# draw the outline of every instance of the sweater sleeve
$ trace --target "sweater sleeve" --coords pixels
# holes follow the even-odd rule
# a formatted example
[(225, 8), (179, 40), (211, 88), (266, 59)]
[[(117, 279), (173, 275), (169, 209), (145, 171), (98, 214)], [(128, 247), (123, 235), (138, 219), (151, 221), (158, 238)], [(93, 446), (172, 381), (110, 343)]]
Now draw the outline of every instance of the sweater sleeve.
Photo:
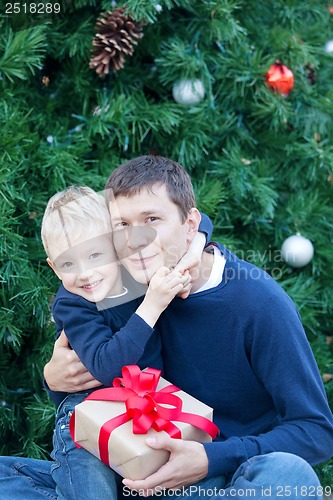
[(317, 365), (304, 331), (297, 311), (291, 300), (278, 300), (272, 297), (261, 301), (256, 312), (252, 317), (252, 336), (250, 346), (248, 350), (253, 370), (271, 397), (277, 412), (277, 416), (266, 431), (258, 435), (232, 436), (223, 441), (204, 444), (209, 462), (208, 477), (235, 471), (239, 465), (254, 456), (279, 451), (293, 453), (303, 458), (312, 465), (319, 463), (331, 457), (333, 453), (333, 420)]
[(204, 213), (200, 212), (201, 216), (201, 219), (198, 231), (204, 233), (206, 237), (206, 244), (210, 242), (211, 240), (214, 227), (212, 222), (210, 218)]
[(53, 314), (59, 331), (64, 330), (70, 345), (75, 351), (89, 372), (104, 385), (111, 385), (114, 378), (120, 375), (122, 366), (137, 363), (143, 354), (146, 345), (152, 334), (153, 330), (141, 317), (134, 313), (123, 327), (115, 332), (106, 324), (103, 315), (99, 313), (95, 304), (84, 300), (80, 297), (74, 296), (59, 299), (54, 303)]

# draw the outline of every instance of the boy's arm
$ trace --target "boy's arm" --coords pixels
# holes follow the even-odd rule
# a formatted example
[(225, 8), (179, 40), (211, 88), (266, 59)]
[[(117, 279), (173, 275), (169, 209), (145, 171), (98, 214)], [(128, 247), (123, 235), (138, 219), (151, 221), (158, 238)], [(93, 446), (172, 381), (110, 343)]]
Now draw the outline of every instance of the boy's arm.
[(201, 218), (201, 220), (199, 225), (198, 232), (203, 233), (205, 236), (206, 240), (206, 244), (210, 242), (212, 237), (213, 229), (214, 231), (214, 226), (210, 218), (204, 213), (200, 212)]
[[(137, 363), (142, 356), (146, 345), (153, 332), (153, 328), (135, 313), (136, 302), (133, 303), (132, 312), (126, 324), (115, 333), (106, 322), (105, 315), (98, 311), (96, 304), (88, 302), (80, 297), (74, 296), (58, 300), (53, 306), (53, 314), (57, 324), (61, 323), (61, 329), (65, 331), (69, 344), (78, 356), (80, 360), (93, 377), (104, 385), (111, 385), (114, 378), (120, 375), (122, 365)], [(73, 365), (76, 361), (72, 359), (71, 367), (79, 376), (81, 367)], [(58, 392), (60, 383), (56, 382)], [(55, 364), (60, 362), (54, 359)], [(67, 385), (66, 390), (70, 392)], [(58, 348), (55, 352), (59, 352)]]
[[(145, 348), (153, 333), (153, 328), (159, 316), (178, 292), (183, 288), (183, 284), (187, 277), (175, 272), (171, 272), (166, 268), (161, 268), (152, 278), (144, 300), (135, 312), (137, 302), (129, 303), (127, 311), (129, 318), (126, 324), (115, 333), (106, 322), (105, 316), (99, 312), (95, 304), (87, 301), (73, 294), (69, 294), (56, 300), (53, 307), (53, 315), (57, 325), (58, 331), (64, 330), (67, 336), (69, 344), (88, 371), (92, 374), (92, 378), (85, 372), (81, 372), (87, 379), (83, 382), (95, 384), (94, 379), (96, 379), (105, 385), (111, 385), (113, 379), (121, 374), (121, 368), (125, 365), (138, 363), (144, 353)], [(46, 366), (46, 382), (54, 371), (50, 366)], [(57, 391), (66, 388), (68, 393), (68, 385), (56, 383)], [(158, 337), (156, 337), (156, 349), (160, 350), (160, 345)], [(81, 367), (74, 368), (80, 376)], [(70, 359), (72, 363), (72, 370), (76, 360)], [(54, 353), (59, 353), (58, 348)], [(114, 314), (110, 308), (110, 314)], [(120, 313), (124, 315), (124, 310)], [(51, 379), (51, 384), (55, 385)]]
[[(192, 241), (187, 251), (175, 267), (174, 270), (183, 273), (188, 270), (191, 274), (191, 269), (195, 267), (200, 263), (203, 250), (207, 244), (211, 239), (212, 234), (213, 230), (213, 224), (210, 218), (204, 213), (200, 213), (201, 215), (201, 221), (199, 226), (198, 231), (195, 237)], [(187, 286), (177, 295), (183, 299), (187, 298), (190, 293), (191, 287), (190, 281)]]
[(201, 221), (199, 225), (198, 231), (195, 237), (192, 241), (186, 253), (178, 263), (174, 269), (182, 273), (198, 265), (201, 259), (202, 252), (211, 239), (214, 226), (210, 218), (205, 214), (200, 212), (201, 217)]
[(174, 270), (172, 271), (165, 267), (160, 267), (153, 276), (150, 281), (149, 286), (143, 301), (135, 312), (151, 326), (153, 327), (161, 314), (166, 308), (174, 297), (183, 290), (190, 278), (188, 274), (183, 275), (179, 272)]

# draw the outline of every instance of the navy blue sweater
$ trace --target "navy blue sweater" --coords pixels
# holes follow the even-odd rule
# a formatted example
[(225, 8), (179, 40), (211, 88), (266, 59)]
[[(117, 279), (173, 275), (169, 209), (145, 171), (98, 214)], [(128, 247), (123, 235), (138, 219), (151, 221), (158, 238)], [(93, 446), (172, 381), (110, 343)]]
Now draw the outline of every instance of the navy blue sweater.
[[(156, 330), (152, 329), (135, 311), (143, 299), (134, 299), (128, 302), (119, 303), (119, 299), (108, 299), (108, 308), (104, 303), (104, 309), (98, 309), (96, 304), (69, 292), (62, 285), (58, 291), (53, 306), (53, 315), (56, 325), (58, 337), (64, 328), (70, 345), (75, 351), (82, 362), (94, 377), (106, 386), (112, 385), (113, 379), (121, 375), (121, 370), (124, 365), (131, 364), (138, 364), (142, 369), (150, 366), (162, 369), (161, 348), (160, 338)], [(48, 391), (53, 401), (58, 404), (66, 397), (67, 393)]]
[(283, 290), (267, 273), (252, 265), (239, 259), (224, 248), (218, 246), (227, 259), (222, 282), (214, 288), (191, 295), (185, 300), (175, 297), (156, 325), (162, 337), (164, 373), (168, 380), (212, 407), (214, 411), (214, 421), (219, 426), (221, 434), (217, 442), (204, 444), (209, 460), (209, 476), (233, 472), (250, 457), (275, 451), (285, 451), (301, 456), (311, 464), (319, 463), (333, 455), (333, 421), (317, 365), (302, 326), (295, 304)]

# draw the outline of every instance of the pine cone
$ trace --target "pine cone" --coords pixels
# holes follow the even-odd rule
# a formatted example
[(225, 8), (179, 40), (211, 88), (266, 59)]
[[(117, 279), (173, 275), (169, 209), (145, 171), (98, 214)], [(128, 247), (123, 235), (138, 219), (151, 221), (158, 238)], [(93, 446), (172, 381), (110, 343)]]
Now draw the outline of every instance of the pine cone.
[(126, 56), (131, 56), (134, 52), (134, 47), (143, 36), (142, 30), (143, 23), (134, 21), (132, 18), (124, 14), (125, 7), (115, 9), (111, 12), (102, 13), (98, 19), (96, 25), (96, 34), (93, 40), (92, 57), (89, 64), (90, 68), (95, 69), (96, 73), (101, 77), (107, 76), (111, 68), (115, 73), (124, 67)]

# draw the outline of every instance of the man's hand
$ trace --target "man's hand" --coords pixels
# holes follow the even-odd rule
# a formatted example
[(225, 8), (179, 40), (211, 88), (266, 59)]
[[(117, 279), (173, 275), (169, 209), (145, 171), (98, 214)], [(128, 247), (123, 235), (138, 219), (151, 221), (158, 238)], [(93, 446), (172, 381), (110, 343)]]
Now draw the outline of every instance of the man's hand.
[(139, 491), (141, 496), (149, 496), (153, 494), (156, 486), (160, 492), (161, 488), (166, 488), (174, 490), (196, 483), (206, 477), (208, 470), (208, 459), (204, 448), (202, 444), (192, 441), (188, 441), (173, 439), (166, 435), (162, 435), (155, 438), (148, 438), (146, 442), (151, 448), (168, 450), (170, 453), (169, 461), (155, 473), (143, 480), (134, 480), (124, 479), (123, 484), (132, 490)]
[(49, 362), (44, 366), (44, 377), (48, 386), (52, 391), (73, 393), (83, 390), (88, 390), (103, 385), (95, 379), (87, 370), (80, 360), (75, 351), (70, 348), (64, 330), (55, 342), (52, 356)]

